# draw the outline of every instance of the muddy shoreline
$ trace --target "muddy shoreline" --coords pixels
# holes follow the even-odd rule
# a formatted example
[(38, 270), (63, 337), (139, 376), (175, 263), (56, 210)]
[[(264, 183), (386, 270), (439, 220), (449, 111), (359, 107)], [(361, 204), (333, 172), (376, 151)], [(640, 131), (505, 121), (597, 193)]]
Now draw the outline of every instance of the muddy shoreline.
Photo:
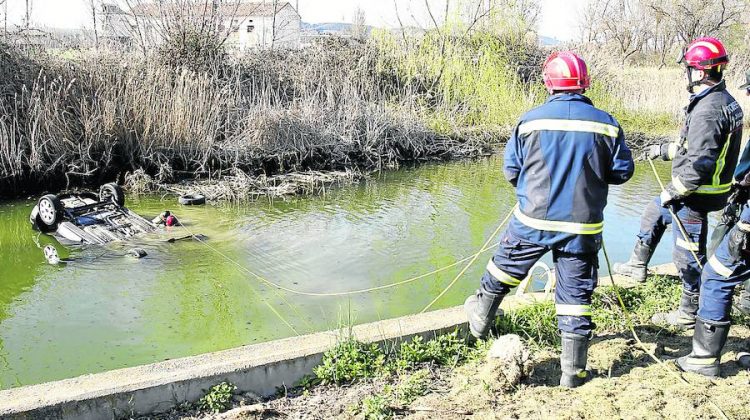
[[(204, 196), (209, 203), (250, 201), (262, 198), (276, 198), (324, 193), (328, 188), (352, 184), (367, 178), (380, 171), (444, 162), (485, 158), (502, 153), (506, 141), (498, 143), (486, 142), (470, 145), (450, 151), (448, 155), (434, 156), (418, 160), (406, 160), (382, 169), (371, 168), (355, 165), (343, 169), (294, 171), (272, 175), (255, 175), (237, 168), (212, 176), (185, 176), (178, 182), (163, 181), (164, 174), (151, 175), (142, 169), (127, 173), (122, 177), (121, 181), (130, 194), (160, 194), (177, 197), (187, 194), (199, 194)], [(671, 138), (664, 136), (649, 136), (637, 133), (627, 139), (636, 160), (642, 160), (647, 145), (668, 142)], [(166, 179), (172, 178), (171, 173)]]

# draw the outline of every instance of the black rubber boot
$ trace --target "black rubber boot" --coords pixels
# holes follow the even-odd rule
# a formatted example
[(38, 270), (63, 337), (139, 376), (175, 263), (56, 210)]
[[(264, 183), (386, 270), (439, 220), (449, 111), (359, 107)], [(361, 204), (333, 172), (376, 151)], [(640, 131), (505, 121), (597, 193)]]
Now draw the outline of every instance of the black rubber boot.
[(699, 294), (690, 292), (683, 290), (679, 307), (677, 310), (667, 313), (658, 313), (652, 316), (652, 321), (654, 324), (669, 325), (686, 330), (694, 328), (696, 316), (698, 310), (699, 300)]
[(692, 352), (688, 355), (677, 359), (677, 365), (684, 371), (697, 373), (711, 377), (717, 377), (720, 373), (720, 362), (721, 352), (727, 340), (730, 326), (730, 322), (711, 322), (697, 318), (696, 321), (692, 344)]
[(654, 252), (654, 250), (638, 240), (635, 245), (634, 249), (629, 261), (622, 263), (615, 263), (613, 267), (614, 274), (617, 274), (630, 277), (639, 282), (645, 282), (648, 274), (648, 264)]
[(746, 315), (750, 315), (750, 280), (744, 282), (743, 287), (740, 293), (740, 297), (738, 302), (737, 307), (742, 313)]
[(469, 323), (470, 331), (473, 337), (480, 339), (485, 339), (491, 328), (494, 324), (496, 316), (503, 316), (502, 310), (497, 310), (504, 296), (499, 294), (490, 293), (482, 286), (475, 294), (468, 297), (465, 302), (464, 307)]
[(574, 388), (582, 385), (589, 380), (590, 373), (586, 370), (588, 350), (590, 338), (589, 336), (581, 335), (572, 333), (562, 332), (562, 342), (561, 363), (562, 375), (560, 381), (560, 386), (568, 388)]
[(741, 367), (746, 369), (750, 369), (750, 353), (745, 352), (741, 352), (739, 353), (738, 353), (736, 358), (737, 362)]

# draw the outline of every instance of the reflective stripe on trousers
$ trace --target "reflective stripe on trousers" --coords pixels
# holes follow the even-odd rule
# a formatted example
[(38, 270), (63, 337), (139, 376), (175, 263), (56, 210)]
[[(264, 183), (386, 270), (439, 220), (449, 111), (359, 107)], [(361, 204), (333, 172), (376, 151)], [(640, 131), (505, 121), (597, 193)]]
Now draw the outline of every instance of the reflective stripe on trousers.
[(708, 263), (713, 270), (718, 274), (725, 278), (728, 278), (732, 276), (733, 272), (732, 268), (727, 267), (720, 261), (718, 259), (715, 254), (709, 258)]
[[(703, 319), (716, 322), (723, 322), (730, 321), (733, 302), (733, 296), (735, 288), (750, 278), (750, 267), (745, 258), (735, 259), (730, 249), (731, 243), (730, 239), (733, 233), (738, 233), (739, 227), (735, 226), (724, 237), (713, 255), (708, 259), (708, 263), (702, 272), (701, 279), (700, 298), (698, 316)], [(743, 213), (743, 219), (749, 217), (744, 212), (750, 212), (747, 208)]]
[(598, 279), (598, 254), (570, 254), (562, 251), (563, 244), (559, 244), (560, 248), (538, 245), (517, 237), (507, 230), (500, 238), (500, 244), (481, 281), (482, 288), (493, 294), (505, 295), (523, 279), (527, 276), (532, 267), (548, 252), (552, 252), (557, 276), (557, 282), (555, 290), (555, 299), (557, 310), (558, 327), (561, 331), (583, 335), (589, 335), (595, 326), (591, 320), (591, 298)]
[(580, 316), (591, 316), (592, 312), (591, 305), (585, 304), (580, 305), (560, 304), (556, 304), (556, 311), (557, 315)]
[(511, 287), (515, 287), (520, 284), (522, 280), (517, 279), (509, 275), (496, 266), (494, 262), (490, 259), (486, 267), (487, 272), (497, 281), (501, 283), (505, 284)]

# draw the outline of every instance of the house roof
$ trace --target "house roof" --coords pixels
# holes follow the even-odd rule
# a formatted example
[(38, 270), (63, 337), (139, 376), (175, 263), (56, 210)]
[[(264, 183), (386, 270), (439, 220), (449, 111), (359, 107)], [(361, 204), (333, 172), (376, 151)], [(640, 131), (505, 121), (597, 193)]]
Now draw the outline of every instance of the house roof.
[[(233, 16), (238, 17), (253, 16), (270, 17), (287, 7), (296, 13), (294, 7), (288, 2), (277, 2), (274, 14), (274, 0), (269, 0), (266, 2), (243, 2), (231, 4), (223, 4), (219, 5), (219, 14), (223, 16)], [(159, 17), (168, 12), (170, 8), (177, 9), (178, 6), (165, 6), (152, 3), (142, 3), (132, 7), (132, 11), (136, 16), (151, 17)], [(211, 5), (203, 1), (196, 1), (196, 4), (186, 12), (195, 15), (206, 15), (211, 13)], [(180, 12), (185, 12), (185, 7), (179, 7)]]

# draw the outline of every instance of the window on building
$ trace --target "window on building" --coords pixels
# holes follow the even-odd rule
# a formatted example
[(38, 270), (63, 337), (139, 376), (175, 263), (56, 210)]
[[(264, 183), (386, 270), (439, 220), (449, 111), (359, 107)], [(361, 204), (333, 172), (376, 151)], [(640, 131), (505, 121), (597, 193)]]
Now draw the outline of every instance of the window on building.
[(247, 28), (247, 33), (251, 33), (254, 32), (255, 28), (255, 26), (253, 25), (248, 25)]

